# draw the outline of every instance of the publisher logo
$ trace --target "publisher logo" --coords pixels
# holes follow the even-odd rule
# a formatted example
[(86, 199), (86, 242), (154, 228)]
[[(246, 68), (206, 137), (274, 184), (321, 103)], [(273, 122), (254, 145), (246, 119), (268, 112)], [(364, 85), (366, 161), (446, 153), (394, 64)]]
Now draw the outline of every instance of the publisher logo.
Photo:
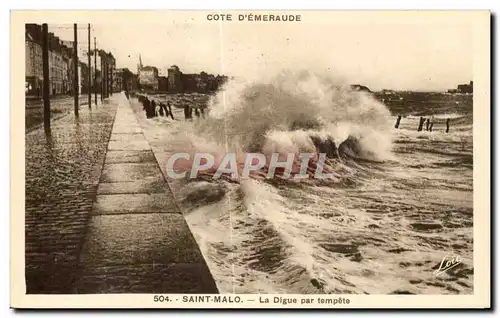
[(458, 255), (448, 255), (444, 256), (439, 266), (439, 268), (434, 271), (435, 276), (438, 276), (443, 273), (457, 266), (462, 263), (462, 261)]

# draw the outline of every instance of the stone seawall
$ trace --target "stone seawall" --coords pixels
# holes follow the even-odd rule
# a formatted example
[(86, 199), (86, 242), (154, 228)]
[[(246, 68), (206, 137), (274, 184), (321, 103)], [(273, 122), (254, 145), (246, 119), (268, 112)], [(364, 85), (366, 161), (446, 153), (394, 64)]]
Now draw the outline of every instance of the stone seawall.
[(75, 293), (218, 293), (217, 287), (192, 234), (165, 181), (160, 168), (127, 99), (122, 94), (119, 104), (109, 143), (93, 209), (80, 259), (79, 275), (75, 285)]

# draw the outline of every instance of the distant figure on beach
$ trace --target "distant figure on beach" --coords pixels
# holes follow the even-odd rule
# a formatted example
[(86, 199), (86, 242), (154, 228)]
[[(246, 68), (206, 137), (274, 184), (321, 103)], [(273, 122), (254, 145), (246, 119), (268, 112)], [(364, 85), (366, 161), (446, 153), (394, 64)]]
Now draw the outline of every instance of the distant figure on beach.
[(422, 131), (423, 126), (425, 119), (424, 117), (420, 117), (420, 121), (419, 124), (417, 132), (418, 130), (419, 132)]
[(400, 122), (402, 117), (403, 116), (399, 115), (396, 122), (395, 127), (397, 130), (399, 128)]
[(201, 116), (204, 120), (205, 116), (205, 113), (203, 105), (201, 108), (200, 106), (200, 110)]
[(449, 131), (450, 125), (450, 120), (451, 119), (447, 118), (446, 123), (446, 133), (450, 132)]
[(193, 115), (193, 107), (189, 107), (189, 119), (192, 119)]
[(427, 118), (426, 123), (426, 131), (429, 131), (429, 128), (430, 120), (431, 119)]
[(196, 117), (199, 118), (200, 118), (200, 113), (198, 109), (199, 108), (196, 108), (194, 109)]

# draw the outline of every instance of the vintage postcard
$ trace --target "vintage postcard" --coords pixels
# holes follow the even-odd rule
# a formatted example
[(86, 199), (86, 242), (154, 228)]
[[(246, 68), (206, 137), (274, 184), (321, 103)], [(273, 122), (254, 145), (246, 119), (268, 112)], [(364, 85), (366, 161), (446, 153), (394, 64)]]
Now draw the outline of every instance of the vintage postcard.
[(15, 308), (490, 308), (490, 11), (12, 11), (11, 16), (12, 207), (11, 212), (11, 306)]

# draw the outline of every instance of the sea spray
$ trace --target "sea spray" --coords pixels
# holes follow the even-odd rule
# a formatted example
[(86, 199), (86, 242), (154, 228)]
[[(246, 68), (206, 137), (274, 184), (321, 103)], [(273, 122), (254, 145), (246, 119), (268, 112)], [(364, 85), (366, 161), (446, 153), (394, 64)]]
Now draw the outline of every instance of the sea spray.
[(382, 104), (366, 93), (351, 90), (349, 86), (331, 76), (321, 75), (308, 71), (284, 71), (273, 77), (246, 82), (239, 80), (231, 81), (216, 95), (209, 102), (210, 115), (208, 119), (199, 123), (196, 128), (198, 134), (225, 147), (226, 151), (264, 152), (280, 150), (284, 152), (291, 151), (295, 153), (315, 148), (308, 137), (314, 134), (324, 139), (331, 137), (337, 146), (351, 136), (356, 138), (364, 150), (364, 154), (371, 159), (383, 160), (390, 157), (391, 143), (391, 119), (389, 110)]
[[(325, 140), (330, 136), (338, 147), (351, 136), (358, 136), (358, 148), (384, 155), (384, 143), (398, 156), (398, 162), (382, 162), (331, 160), (334, 171), (349, 179), (337, 185), (307, 178), (296, 184), (271, 180), (249, 179), (234, 183), (202, 176), (198, 180), (176, 181), (169, 184), (195, 237), (221, 293), (242, 293), (307, 294), (330, 293), (385, 294), (400, 290), (421, 294), (452, 293), (457, 289), (462, 293), (472, 293), (474, 274), (461, 278), (463, 285), (453, 285), (453, 289), (413, 283), (410, 278), (421, 273), (423, 267), (441, 262), (443, 256), (439, 247), (448, 242), (461, 245), (460, 254), (468, 268), (472, 268), (472, 182), (472, 109), (463, 117), (454, 119), (450, 133), (417, 133), (412, 119), (404, 117), (400, 129), (394, 129), (394, 117), (388, 125), (363, 124), (363, 120), (343, 120), (343, 125), (333, 121), (300, 122), (289, 130), (274, 126), (262, 132), (264, 142), (259, 150), (264, 153), (272, 150), (308, 152), (311, 146), (308, 136), (313, 133)], [(200, 129), (202, 125), (213, 124), (214, 110), (225, 108), (213, 105), (209, 120), (155, 122), (144, 119), (148, 139), (153, 137), (153, 150), (162, 163), (166, 162), (166, 153), (192, 151), (224, 154), (232, 148), (244, 149), (230, 140), (214, 138), (210, 126)], [(437, 235), (414, 230), (409, 224), (425, 222), (443, 224)], [(229, 89), (236, 81), (226, 87), (226, 110), (233, 108), (230, 95), (240, 96)], [(239, 83), (242, 88), (272, 81), (266, 80)], [(441, 116), (447, 119), (451, 105), (443, 104)], [(419, 112), (427, 112), (431, 106), (423, 105)], [(222, 117), (230, 124), (231, 116)], [(349, 91), (348, 95), (362, 93)]]
[[(318, 151), (311, 136), (324, 140), (331, 139), (337, 147), (348, 140), (356, 140), (361, 150), (358, 154), (369, 159), (385, 160), (391, 156), (391, 129), (392, 123), (389, 111), (384, 106), (368, 94), (352, 91), (349, 86), (330, 76), (320, 75), (307, 71), (294, 72), (286, 71), (273, 77), (246, 82), (237, 80), (228, 82), (222, 91), (212, 97), (209, 103), (209, 115), (206, 120), (195, 122), (192, 135), (196, 149), (210, 150), (216, 161), (226, 152), (245, 153), (262, 153), (267, 157), (274, 152), (285, 155), (291, 153), (298, 154)], [(298, 291), (309, 293), (325, 292), (309, 282), (321, 280), (326, 290), (337, 291), (339, 270), (326, 264), (318, 263), (318, 259), (330, 259), (331, 255), (320, 247), (310, 235), (328, 238), (331, 234), (331, 225), (313, 214), (303, 213), (314, 211), (314, 206), (303, 205), (299, 210), (291, 208), (285, 197), (280, 195), (275, 187), (259, 180), (242, 180), (238, 188), (241, 198), (233, 198), (233, 191), (227, 192), (224, 199), (214, 205), (223, 208), (217, 222), (227, 225), (229, 233), (236, 232), (237, 236), (209, 239), (210, 243), (218, 247), (208, 257), (210, 263), (219, 263), (220, 251), (232, 250), (225, 258), (232, 266), (232, 280), (222, 282), (218, 287), (227, 292), (235, 290), (235, 280), (243, 282), (246, 289), (252, 286), (260, 290), (253, 282), (267, 281), (265, 289), (276, 291)], [(329, 206), (328, 211), (343, 211), (342, 207)], [(266, 252), (265, 256), (255, 253), (255, 246)], [(194, 221), (200, 211), (196, 211), (189, 219)], [(345, 172), (348, 167), (342, 165), (338, 171)], [(315, 198), (304, 193), (304, 199)], [(235, 239), (242, 243), (235, 246)], [(306, 179), (300, 183), (308, 183)]]

